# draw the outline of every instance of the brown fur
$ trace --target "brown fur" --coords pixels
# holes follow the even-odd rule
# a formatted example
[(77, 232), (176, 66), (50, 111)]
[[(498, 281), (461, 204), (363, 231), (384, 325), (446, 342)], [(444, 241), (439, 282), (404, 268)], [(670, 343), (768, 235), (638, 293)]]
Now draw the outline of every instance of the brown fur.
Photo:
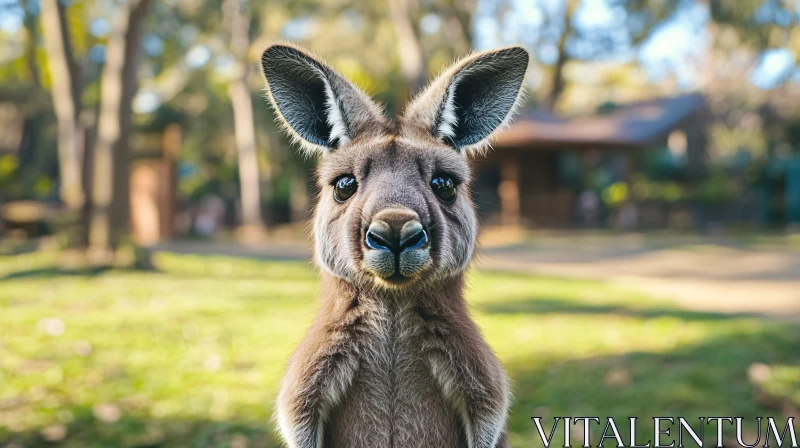
[[(521, 80), (508, 79), (508, 88), (495, 94), (506, 100), (500, 106), (473, 101), (479, 107), (492, 108), (485, 113), (501, 118), (465, 131), (463, 122), (437, 132), (437, 121), (444, 103), (464, 72), (501, 71), (510, 57), (517, 78), (527, 64), (527, 53), (517, 48), (477, 54), (454, 66), (409, 106), (406, 116), (395, 123), (375, 114), (377, 107), (355, 88), (321, 62), (293, 46), (268, 48), (262, 61), (272, 102), (289, 131), (309, 150), (324, 153), (317, 176), (321, 194), (315, 214), (315, 260), (323, 276), (321, 308), (311, 328), (291, 358), (278, 399), (278, 418), (282, 434), (289, 448), (335, 447), (354, 448), (394, 447), (413, 448), (491, 448), (507, 446), (505, 425), (509, 396), (506, 374), (469, 315), (463, 296), (464, 276), (474, 251), (478, 224), (469, 195), (470, 171), (464, 152), (483, 147), (494, 130), (505, 125), (518, 97)], [(418, 220), (431, 241), (420, 248), (393, 255), (364, 246), (365, 234), (378, 219), (395, 225)], [(442, 173), (450, 175), (458, 185), (454, 203), (442, 203), (430, 188), (431, 178)], [(342, 204), (333, 199), (333, 184), (341, 175), (351, 175), (359, 182), (356, 194)], [(462, 108), (471, 91), (458, 93), (451, 102)], [(406, 281), (397, 284), (388, 276), (397, 269)], [(295, 110), (292, 97), (303, 103), (311, 96), (306, 109)], [(469, 110), (455, 109), (455, 114), (466, 122)], [(307, 114), (318, 114), (325, 99), (325, 113), (312, 121)], [(293, 76), (282, 78), (286, 66)], [(482, 81), (465, 77), (465, 83)], [(299, 87), (291, 84), (299, 76)]]

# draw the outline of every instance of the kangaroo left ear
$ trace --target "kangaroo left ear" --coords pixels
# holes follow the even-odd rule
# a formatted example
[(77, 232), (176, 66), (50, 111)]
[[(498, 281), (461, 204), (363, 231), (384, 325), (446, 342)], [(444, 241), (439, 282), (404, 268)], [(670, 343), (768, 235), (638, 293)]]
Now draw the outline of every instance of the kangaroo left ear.
[(436, 138), (462, 152), (481, 151), (488, 147), (493, 134), (508, 124), (523, 95), (521, 88), (529, 61), (528, 52), (521, 47), (510, 47), (476, 54), (468, 57), (457, 63), (440, 76), (410, 104), (405, 113), (405, 121), (417, 123), (427, 129)]
[(264, 51), (261, 61), (269, 98), (282, 124), (291, 137), (301, 145), (301, 149), (307, 153), (325, 154), (348, 144), (353, 139), (372, 125), (385, 122), (382, 111), (368, 96), (320, 60), (304, 50), (289, 44), (272, 45)]

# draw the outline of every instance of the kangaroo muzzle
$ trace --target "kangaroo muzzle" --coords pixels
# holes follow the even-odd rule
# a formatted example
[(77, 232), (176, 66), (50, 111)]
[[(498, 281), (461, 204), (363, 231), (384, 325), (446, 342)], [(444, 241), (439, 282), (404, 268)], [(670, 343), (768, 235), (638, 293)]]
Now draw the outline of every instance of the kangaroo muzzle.
[(396, 285), (401, 284), (416, 278), (431, 264), (430, 247), (430, 238), (417, 213), (409, 208), (388, 208), (380, 211), (374, 215), (364, 235), (363, 245), (364, 255), (364, 266), (366, 270), (388, 283)]

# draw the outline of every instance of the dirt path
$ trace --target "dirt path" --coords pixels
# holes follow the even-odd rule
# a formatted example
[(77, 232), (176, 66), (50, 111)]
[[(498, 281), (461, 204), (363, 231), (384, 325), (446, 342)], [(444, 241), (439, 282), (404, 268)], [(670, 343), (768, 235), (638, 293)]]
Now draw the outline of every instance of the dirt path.
[(800, 318), (800, 251), (774, 249), (751, 249), (714, 244), (684, 246), (678, 245), (653, 248), (639, 242), (620, 237), (599, 240), (584, 245), (574, 241), (493, 247), (483, 250), (476, 265), (482, 269), (521, 272), (600, 280), (644, 291), (652, 295), (675, 300), (681, 307), (705, 311), (737, 313), (755, 313), (794, 319)]

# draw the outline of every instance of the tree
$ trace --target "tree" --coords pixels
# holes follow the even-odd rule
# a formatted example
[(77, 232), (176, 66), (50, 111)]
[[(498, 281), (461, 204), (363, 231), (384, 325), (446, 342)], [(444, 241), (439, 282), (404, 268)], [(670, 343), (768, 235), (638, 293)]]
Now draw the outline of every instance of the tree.
[(241, 198), (241, 216), (244, 236), (255, 237), (264, 229), (261, 214), (261, 200), (256, 137), (251, 94), (247, 80), (251, 71), (249, 61), (251, 17), (244, 0), (227, 0), (227, 13), (231, 31), (230, 40), (230, 50), (236, 61), (237, 67), (237, 74), (228, 87), (228, 94), (232, 105), (234, 122), (234, 131), (237, 150)]
[(395, 32), (399, 59), (402, 73), (408, 84), (412, 94), (419, 92), (424, 86), (426, 82), (426, 72), (424, 58), (420, 42), (412, 18), (412, 0), (389, 0), (390, 16)]
[(448, 23), (448, 26), (455, 31), (452, 35), (458, 35), (457, 42), (449, 42), (455, 45), (459, 43), (465, 44), (468, 49), (473, 45), (473, 36), (474, 16), (478, 5), (476, 0), (440, 0), (432, 4), (436, 12), (440, 14)]
[[(58, 145), (60, 196), (69, 214), (70, 221), (78, 220), (85, 203), (85, 196), (82, 184), (82, 176), (84, 132), (80, 122), (82, 85), (80, 71), (75, 59), (63, 2), (56, 0), (42, 0), (41, 11), (45, 45), (52, 82), (51, 94), (57, 120), (58, 132)], [(80, 247), (85, 246), (86, 241), (78, 235), (73, 235), (71, 245)]]
[(116, 6), (106, 49), (106, 58), (101, 77), (101, 92), (97, 131), (97, 141), (94, 149), (92, 212), (90, 227), (90, 244), (92, 251), (102, 259), (109, 258), (129, 228), (129, 194), (130, 158), (128, 140), (131, 123), (131, 103), (137, 89), (136, 69), (143, 23), (151, 0), (127, 1)]
[[(782, 49), (793, 54), (796, 64), (800, 49), (800, 35), (797, 30), (800, 19), (800, 5), (782, 0), (745, 0), (732, 4), (719, 0), (696, 0), (709, 11), (709, 19), (706, 25), (707, 45), (696, 65), (699, 76), (699, 84), (706, 96), (712, 117), (708, 132), (710, 157), (720, 160), (731, 159), (734, 155), (746, 153), (752, 160), (764, 161), (770, 159), (783, 147), (791, 147), (795, 144), (788, 130), (791, 122), (798, 119), (793, 104), (797, 94), (796, 86), (789, 82), (795, 67), (786, 67), (783, 73), (776, 73), (769, 91), (755, 86), (749, 79), (760, 64), (764, 55), (773, 50)], [(786, 107), (786, 101), (793, 105)]]
[(570, 58), (567, 47), (567, 44), (574, 34), (574, 16), (579, 4), (579, 0), (565, 0), (563, 10), (563, 28), (558, 37), (556, 48), (558, 55), (553, 68), (553, 72), (550, 90), (546, 98), (545, 105), (551, 109), (555, 109), (557, 102), (565, 88), (564, 69)]
[(25, 10), (23, 24), (26, 30), (27, 36), (24, 53), (27, 67), (33, 84), (40, 89), (42, 87), (39, 69), (37, 65), (36, 54), (38, 39), (40, 34), (38, 24), (38, 14), (31, 13), (33, 9), (30, 4), (30, 0), (21, 0), (21, 6)]
[(796, 59), (800, 54), (800, 42), (798, 38), (796, 26), (800, 23), (800, 5), (796, 1), (786, 0), (738, 0), (734, 2), (722, 0), (697, 0), (708, 8), (712, 22), (720, 26), (731, 27), (737, 31), (743, 44), (762, 50), (787, 47), (794, 52)]

